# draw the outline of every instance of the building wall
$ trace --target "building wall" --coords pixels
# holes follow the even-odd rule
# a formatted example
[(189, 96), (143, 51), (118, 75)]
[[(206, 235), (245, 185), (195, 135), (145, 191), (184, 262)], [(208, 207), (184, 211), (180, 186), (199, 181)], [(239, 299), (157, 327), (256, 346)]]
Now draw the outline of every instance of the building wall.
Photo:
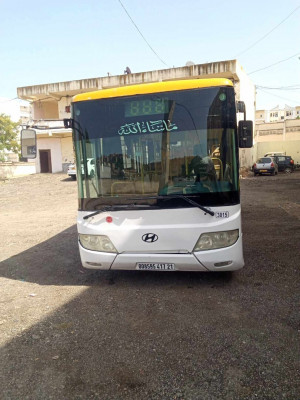
[[(235, 85), (237, 100), (244, 101), (246, 108), (246, 119), (253, 121), (253, 129), (255, 129), (255, 112), (256, 100), (255, 87), (250, 79), (241, 66), (238, 63), (236, 72), (239, 80)], [(251, 167), (253, 164), (255, 158), (253, 148), (248, 149), (239, 149), (239, 153), (240, 167)], [(240, 113), (237, 116), (238, 121), (244, 119), (244, 115)]]
[(62, 97), (60, 101), (59, 99), (58, 106), (58, 111), (59, 115), (58, 118), (61, 119), (67, 118), (71, 118), (71, 113), (67, 111), (66, 112), (66, 107), (70, 107), (71, 103), (72, 97), (68, 96), (64, 97)]
[(61, 143), (62, 161), (62, 168), (64, 172), (66, 172), (69, 164), (74, 162), (75, 160), (75, 156), (73, 151), (73, 147), (72, 138), (70, 134), (70, 137), (64, 138), (61, 139)]
[(256, 110), (255, 113), (255, 119), (256, 123), (258, 122), (262, 123), (266, 122), (270, 122), (267, 119), (267, 111), (265, 110)]
[(34, 103), (33, 104), (33, 116), (34, 120), (49, 119), (59, 119), (58, 106), (58, 105), (57, 101), (38, 101)]
[(8, 179), (13, 177), (22, 176), (28, 175), (36, 173), (36, 169), (35, 164), (18, 162), (16, 163), (2, 162), (4, 163), (0, 163), (0, 179)]
[(296, 141), (284, 142), (272, 141), (268, 141), (270, 142), (265, 142), (257, 143), (256, 146), (257, 146), (256, 153), (257, 154), (256, 159), (261, 157), (265, 155), (266, 153), (271, 152), (282, 152), (286, 155), (292, 156), (295, 162), (300, 164), (300, 153), (299, 148), (300, 143)]
[(296, 119), (292, 120), (287, 120), (280, 122), (269, 123), (256, 125), (255, 140), (256, 142), (255, 153), (257, 159), (268, 152), (282, 152), (293, 157), (294, 161), (300, 163), (300, 119)]
[(28, 102), (28, 105), (21, 105), (20, 108), (20, 119), (21, 125), (27, 125), (32, 119), (32, 108), (30, 104)]
[(276, 110), (271, 110), (269, 113), (269, 122), (274, 122), (284, 120), (285, 113), (284, 110), (280, 110), (278, 109)]
[(41, 168), (40, 170), (40, 165), (39, 150), (50, 150), (51, 152), (51, 157), (52, 173), (62, 172), (63, 170), (62, 163), (61, 140), (60, 138), (54, 138), (51, 137), (47, 138), (37, 138), (37, 149), (36, 168), (36, 172), (40, 174)]

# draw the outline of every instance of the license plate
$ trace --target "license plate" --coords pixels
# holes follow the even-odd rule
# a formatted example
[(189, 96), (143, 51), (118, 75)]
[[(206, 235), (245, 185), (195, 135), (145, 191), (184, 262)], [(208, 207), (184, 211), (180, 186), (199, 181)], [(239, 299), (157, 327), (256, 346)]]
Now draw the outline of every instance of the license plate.
[(137, 263), (136, 268), (138, 270), (156, 270), (171, 271), (175, 270), (175, 264), (171, 263)]
[(268, 170), (264, 169), (262, 169), (261, 172), (268, 172)]

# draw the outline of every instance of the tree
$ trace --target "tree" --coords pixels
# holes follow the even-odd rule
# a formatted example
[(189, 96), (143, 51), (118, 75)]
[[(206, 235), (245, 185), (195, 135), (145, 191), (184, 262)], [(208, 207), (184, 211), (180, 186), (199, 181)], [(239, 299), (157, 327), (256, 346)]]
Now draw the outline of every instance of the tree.
[(18, 141), (19, 131), (19, 124), (12, 121), (10, 117), (4, 114), (0, 114), (0, 158), (4, 158), (5, 151), (10, 151), (15, 153), (19, 153), (20, 149), (20, 145)]

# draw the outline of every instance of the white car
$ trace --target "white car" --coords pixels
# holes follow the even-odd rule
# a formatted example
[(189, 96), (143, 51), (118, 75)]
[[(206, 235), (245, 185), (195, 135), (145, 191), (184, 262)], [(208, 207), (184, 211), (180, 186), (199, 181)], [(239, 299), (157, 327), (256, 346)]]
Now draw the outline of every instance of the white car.
[[(87, 167), (88, 177), (93, 177), (95, 174), (95, 159), (93, 158), (87, 158)], [(68, 171), (67, 172), (70, 177), (74, 180), (76, 179), (76, 167), (75, 163), (71, 163), (68, 167)], [(84, 174), (84, 170), (83, 161), (81, 164), (81, 170), (83, 176)]]
[(67, 173), (69, 177), (70, 176), (73, 180), (76, 180), (76, 167), (74, 163), (71, 163), (68, 167)]

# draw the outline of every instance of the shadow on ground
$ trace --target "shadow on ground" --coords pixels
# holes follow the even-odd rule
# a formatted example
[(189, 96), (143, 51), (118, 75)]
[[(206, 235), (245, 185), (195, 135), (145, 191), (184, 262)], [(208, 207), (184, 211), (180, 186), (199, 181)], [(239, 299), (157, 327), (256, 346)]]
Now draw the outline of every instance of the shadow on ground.
[(178, 283), (188, 285), (221, 285), (230, 281), (232, 275), (229, 273), (185, 272), (157, 273), (142, 271), (95, 271), (82, 268), (79, 255), (76, 224), (48, 240), (43, 242), (0, 263), (0, 276), (7, 278), (45, 285), (82, 285), (97, 284), (102, 281), (107, 281), (112, 284), (118, 281), (127, 281), (134, 285), (142, 285), (146, 281), (147, 285), (151, 282), (155, 285), (169, 285)]
[[(2, 277), (45, 285), (80, 285), (88, 287), (76, 297), (50, 314), (45, 312), (45, 318), (19, 334), (1, 349), (0, 378), (3, 399), (153, 399), (250, 399), (254, 398), (275, 399), (283, 398), (296, 399), (300, 388), (296, 378), (299, 361), (295, 351), (297, 340), (296, 329), (293, 325), (295, 314), (291, 307), (292, 299), (277, 298), (282, 288), (282, 280), (276, 279), (281, 275), (283, 266), (279, 265), (269, 284), (258, 285), (249, 272), (257, 266), (248, 256), (248, 269), (233, 274), (211, 273), (158, 273), (138, 271), (94, 272), (82, 273), (76, 239), (76, 226), (72, 226), (54, 237), (1, 263), (0, 269)], [(266, 251), (272, 260), (264, 258), (265, 268), (270, 269), (273, 262), (271, 248)], [(258, 251), (260, 242), (252, 239), (252, 252)]]

